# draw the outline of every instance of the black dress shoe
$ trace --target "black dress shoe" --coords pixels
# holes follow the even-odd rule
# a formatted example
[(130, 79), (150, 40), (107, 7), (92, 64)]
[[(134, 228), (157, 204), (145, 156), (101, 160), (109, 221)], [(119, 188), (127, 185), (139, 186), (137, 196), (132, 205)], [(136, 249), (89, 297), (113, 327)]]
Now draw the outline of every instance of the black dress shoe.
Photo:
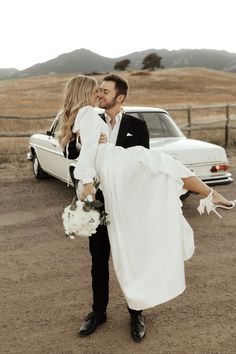
[(100, 314), (99, 315), (94, 313), (95, 312), (90, 312), (92, 313), (89, 313), (82, 324), (78, 333), (77, 334), (77, 335), (82, 336), (86, 336), (91, 334), (95, 331), (98, 326), (107, 321), (107, 315), (106, 313)]
[(141, 342), (141, 341), (144, 337), (146, 333), (146, 328), (144, 316), (143, 316), (140, 314), (131, 314), (131, 335), (134, 341)]

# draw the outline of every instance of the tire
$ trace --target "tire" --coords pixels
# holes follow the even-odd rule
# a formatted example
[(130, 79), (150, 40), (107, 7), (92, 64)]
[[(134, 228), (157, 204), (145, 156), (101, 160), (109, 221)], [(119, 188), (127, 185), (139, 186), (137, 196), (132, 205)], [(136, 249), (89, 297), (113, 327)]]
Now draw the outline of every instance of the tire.
[(33, 171), (35, 178), (40, 180), (44, 179), (48, 177), (48, 174), (42, 169), (37, 157), (37, 156), (34, 152), (32, 163)]

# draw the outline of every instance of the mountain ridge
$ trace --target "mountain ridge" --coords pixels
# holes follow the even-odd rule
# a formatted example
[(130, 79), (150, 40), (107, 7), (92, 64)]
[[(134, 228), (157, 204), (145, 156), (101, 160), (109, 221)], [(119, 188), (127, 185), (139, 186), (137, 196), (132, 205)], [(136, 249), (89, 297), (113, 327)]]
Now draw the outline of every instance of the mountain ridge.
[(64, 53), (54, 58), (42, 63), (35, 64), (23, 70), (18, 70), (13, 68), (5, 69), (0, 69), (0, 79), (6, 79), (27, 77), (54, 74), (83, 73), (90, 74), (88, 73), (107, 72), (114, 71), (113, 67), (116, 62), (127, 58), (130, 59), (131, 63), (129, 67), (130, 70), (140, 70), (142, 67), (142, 61), (149, 53), (156, 53), (162, 57), (162, 65), (166, 68), (191, 67), (201, 67), (209, 69), (235, 72), (236, 62), (236, 53), (231, 53), (224, 50), (204, 49), (182, 49), (169, 51), (165, 49), (148, 49), (131, 53), (115, 58), (111, 58), (100, 55), (85, 48), (80, 48), (68, 53)]

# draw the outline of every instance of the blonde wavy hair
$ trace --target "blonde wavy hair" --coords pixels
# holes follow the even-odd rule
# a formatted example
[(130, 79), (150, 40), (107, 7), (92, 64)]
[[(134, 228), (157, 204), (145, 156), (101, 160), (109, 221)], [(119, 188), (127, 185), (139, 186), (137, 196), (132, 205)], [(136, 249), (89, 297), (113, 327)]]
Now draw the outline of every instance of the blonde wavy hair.
[(59, 115), (60, 125), (60, 130), (58, 134), (58, 139), (61, 146), (64, 150), (65, 147), (71, 140), (75, 135), (72, 131), (75, 119), (79, 109), (84, 106), (92, 104), (92, 95), (93, 89), (97, 86), (97, 82), (94, 78), (83, 75), (79, 75), (74, 77), (68, 82), (65, 93), (65, 97), (63, 106), (61, 111)]

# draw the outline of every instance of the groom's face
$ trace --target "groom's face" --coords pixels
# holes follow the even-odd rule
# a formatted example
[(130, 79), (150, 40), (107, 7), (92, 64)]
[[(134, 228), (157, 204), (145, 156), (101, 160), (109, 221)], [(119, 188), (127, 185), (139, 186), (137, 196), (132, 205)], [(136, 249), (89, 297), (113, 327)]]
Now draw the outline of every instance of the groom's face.
[(98, 102), (99, 107), (107, 110), (112, 108), (118, 104), (120, 104), (119, 101), (117, 94), (116, 88), (115, 86), (115, 82), (111, 81), (103, 81), (100, 86), (100, 89), (98, 95)]

